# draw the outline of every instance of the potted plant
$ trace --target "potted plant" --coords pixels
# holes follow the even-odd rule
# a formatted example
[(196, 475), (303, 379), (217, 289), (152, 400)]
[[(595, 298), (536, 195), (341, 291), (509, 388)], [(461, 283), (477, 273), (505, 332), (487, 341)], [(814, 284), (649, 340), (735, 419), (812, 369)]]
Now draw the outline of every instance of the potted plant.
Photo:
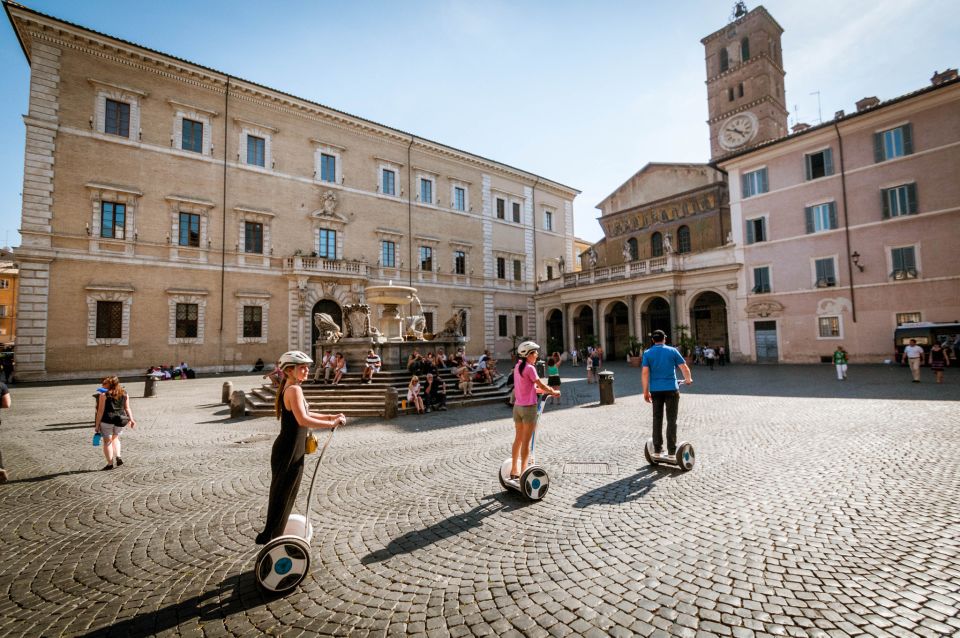
[(641, 366), (643, 347), (642, 341), (631, 335), (628, 342), (628, 352), (627, 356), (630, 367), (637, 367)]
[(695, 341), (689, 334), (689, 326), (681, 324), (675, 327), (677, 337), (674, 346), (678, 349), (688, 365), (691, 365)]

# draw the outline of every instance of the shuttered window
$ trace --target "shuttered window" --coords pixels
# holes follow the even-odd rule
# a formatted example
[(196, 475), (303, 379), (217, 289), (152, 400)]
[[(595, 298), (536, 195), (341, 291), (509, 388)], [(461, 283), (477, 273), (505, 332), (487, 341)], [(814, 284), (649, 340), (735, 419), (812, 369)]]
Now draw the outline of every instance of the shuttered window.
[(918, 212), (916, 183), (911, 183), (888, 189), (881, 189), (882, 203), (882, 215), (884, 219), (901, 216), (915, 214)]
[(838, 228), (838, 221), (835, 201), (804, 208), (805, 210), (805, 224), (807, 233), (821, 232), (833, 229)]

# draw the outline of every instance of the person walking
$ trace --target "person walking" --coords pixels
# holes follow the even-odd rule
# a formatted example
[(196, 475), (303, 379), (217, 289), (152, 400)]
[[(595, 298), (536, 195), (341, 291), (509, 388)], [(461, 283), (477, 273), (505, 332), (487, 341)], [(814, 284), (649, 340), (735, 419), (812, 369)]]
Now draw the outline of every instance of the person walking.
[(121, 456), (121, 436), (128, 424), (132, 430), (137, 424), (131, 410), (129, 397), (117, 376), (111, 376), (104, 379), (102, 386), (107, 390), (99, 396), (95, 421), (95, 431), (101, 434), (103, 451), (107, 464), (101, 470), (111, 470), (124, 464)]
[[(546, 373), (548, 378), (547, 385), (552, 388), (559, 390), (561, 383), (561, 378), (559, 372), (559, 366), (556, 357), (552, 356), (547, 360)], [(550, 398), (550, 402), (560, 403), (559, 397), (555, 396)]]
[(934, 342), (928, 356), (928, 363), (935, 376), (936, 383), (941, 384), (943, 380), (944, 367), (948, 367), (950, 363), (946, 349), (943, 348), (939, 342)]
[(847, 380), (848, 356), (842, 345), (838, 345), (833, 355), (833, 361), (836, 367), (837, 377), (838, 380)]
[[(7, 409), (11, 407), (12, 399), (6, 384), (0, 381), (0, 409)], [(8, 481), (8, 474), (3, 463), (2, 450), (0, 450), (0, 484), (4, 483)]]
[(531, 439), (537, 423), (537, 391), (559, 398), (560, 392), (543, 383), (536, 374), (536, 363), (540, 346), (532, 341), (525, 341), (517, 347), (518, 360), (513, 372), (515, 401), (513, 408), (513, 416), (515, 427), (515, 435), (511, 450), (512, 461), (510, 479), (517, 480), (529, 461)]
[(332, 428), (347, 423), (344, 414), (322, 414), (309, 411), (309, 405), (304, 397), (301, 385), (309, 376), (309, 367), (313, 362), (309, 356), (299, 351), (290, 351), (281, 356), (279, 362), (283, 375), (275, 403), (275, 413), (280, 423), (280, 429), (271, 451), (271, 479), (267, 512), (264, 528), (256, 537), (255, 543), (262, 545), (283, 534), (284, 529), (296, 500), (303, 472), (305, 448), (308, 429)]
[(706, 361), (708, 365), (710, 370), (713, 371), (716, 358), (716, 352), (710, 345), (706, 345), (703, 350), (703, 356)]
[(920, 369), (924, 356), (924, 352), (922, 347), (917, 345), (916, 339), (909, 339), (909, 345), (905, 347), (901, 357), (901, 362), (908, 362), (912, 376), (912, 383), (920, 383)]
[(655, 454), (661, 454), (663, 447), (662, 423), (665, 409), (667, 421), (666, 441), (668, 454), (672, 455), (676, 453), (676, 439), (677, 419), (680, 395), (675, 371), (678, 366), (683, 374), (685, 384), (692, 384), (691, 372), (679, 351), (674, 347), (665, 345), (666, 334), (661, 330), (655, 330), (652, 334), (653, 346), (643, 353), (641, 378), (644, 400), (653, 406), (653, 445)]
[(726, 363), (727, 355), (725, 347), (721, 344), (717, 349), (717, 357), (718, 363), (720, 367), (724, 367)]

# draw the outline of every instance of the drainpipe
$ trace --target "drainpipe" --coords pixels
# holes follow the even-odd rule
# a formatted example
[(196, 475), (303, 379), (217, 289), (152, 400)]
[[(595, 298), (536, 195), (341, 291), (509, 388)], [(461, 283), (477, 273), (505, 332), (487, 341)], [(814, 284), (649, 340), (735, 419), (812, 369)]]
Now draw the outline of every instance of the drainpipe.
[(225, 369), (223, 353), (223, 331), (224, 325), (225, 291), (226, 227), (227, 209), (227, 167), (228, 157), (227, 152), (228, 148), (229, 94), (231, 76), (226, 76), (224, 118), (223, 166), (222, 218), (221, 257), (220, 309), (219, 328), (218, 334), (220, 355), (221, 371)]
[(840, 172), (844, 213), (843, 217), (844, 221), (844, 232), (846, 247), (846, 261), (848, 269), (849, 289), (851, 301), (851, 308), (852, 320), (855, 324), (857, 320), (856, 309), (855, 292), (853, 280), (853, 274), (851, 256), (851, 247), (848, 215), (847, 192), (845, 178), (843, 144), (837, 121), (834, 119), (834, 126), (837, 136), (838, 143)]
[[(414, 262), (412, 257), (413, 253), (413, 240), (414, 240), (412, 228), (412, 173), (411, 150), (416, 138), (412, 135), (407, 150), (408, 184), (407, 192), (408, 204), (408, 225), (409, 241), (408, 250), (409, 286), (413, 287), (413, 280), (412, 275)], [(411, 312), (412, 310), (412, 302), (411, 304)]]
[(534, 278), (534, 286), (535, 292), (539, 290), (538, 279), (537, 250), (536, 235), (537, 226), (536, 225), (535, 190), (541, 178), (538, 175), (531, 190), (532, 208), (533, 213), (532, 218), (533, 244)]

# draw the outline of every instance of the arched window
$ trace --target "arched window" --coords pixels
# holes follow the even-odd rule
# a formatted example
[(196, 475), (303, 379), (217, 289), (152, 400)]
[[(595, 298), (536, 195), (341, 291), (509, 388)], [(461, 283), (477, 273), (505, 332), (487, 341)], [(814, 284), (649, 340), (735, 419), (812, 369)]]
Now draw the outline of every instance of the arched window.
[(745, 62), (745, 61), (749, 60), (750, 56), (749, 40), (748, 37), (744, 37), (740, 42), (741, 56), (741, 61)]
[(661, 232), (655, 232), (651, 237), (651, 257), (659, 257), (663, 256), (663, 238)]
[(638, 259), (638, 244), (636, 238), (630, 238), (628, 241), (629, 257), (630, 261), (634, 261)]
[(728, 52), (726, 48), (722, 48), (720, 52), (720, 73), (725, 72), (729, 67), (729, 59)]
[(691, 251), (691, 243), (690, 230), (688, 226), (684, 225), (677, 230), (678, 244), (678, 253), (687, 253)]

